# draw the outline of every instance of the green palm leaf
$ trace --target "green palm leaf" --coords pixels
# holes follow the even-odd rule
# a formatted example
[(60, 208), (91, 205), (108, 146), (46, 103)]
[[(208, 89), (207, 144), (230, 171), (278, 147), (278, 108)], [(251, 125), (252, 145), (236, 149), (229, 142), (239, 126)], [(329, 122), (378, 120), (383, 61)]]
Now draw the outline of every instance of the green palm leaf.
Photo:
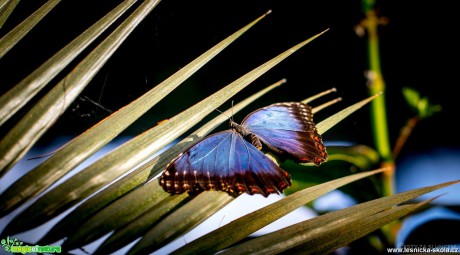
[[(264, 15), (248, 25), (233, 34), (203, 54), (183, 68), (142, 96), (128, 105), (122, 108), (73, 140), (40, 165), (28, 173), (8, 188), (5, 192), (0, 195), (0, 199), (5, 202), (0, 205), (0, 216), (8, 213), (18, 207), (32, 197), (42, 192), (56, 181), (74, 168), (119, 134), (143, 114), (170, 92), (231, 43), (261, 19)], [(14, 141), (4, 137), (5, 143), (9, 144), (10, 147), (14, 145)]]
[[(65, 252), (82, 247), (108, 234), (108, 238), (96, 249), (95, 254), (110, 254), (138, 239), (128, 254), (145, 254), (161, 248), (192, 229), (236, 198), (224, 192), (210, 191), (191, 196), (187, 194), (171, 195), (162, 189), (156, 178), (172, 159), (205, 136), (235, 113), (285, 81), (278, 82), (250, 96), (202, 126), (171, 148), (160, 154), (160, 150), (185, 133), (247, 86), (327, 30), (297, 44), (269, 60), (182, 112), (136, 136), (55, 187), (49, 188), (116, 137), (223, 50), (265, 17), (269, 11), (224, 39), (143, 95), (98, 123), (68, 143), (39, 165), (21, 177), (0, 195), (0, 218), (29, 203), (26, 208), (8, 222), (1, 237), (28, 231), (55, 218), (79, 203), (74, 209), (52, 228), (38, 243), (51, 244), (64, 239), (62, 246)], [(0, 126), (13, 125), (0, 140), (0, 178), (7, 173), (60, 117), (131, 33), (149, 14), (161, 0), (122, 0), (120, 4), (87, 29), (0, 97)], [(247, 236), (326, 193), (356, 181), (384, 173), (386, 169), (378, 169), (335, 179), (324, 178), (327, 182), (305, 188), (300, 186), (295, 192), (272, 204), (241, 217), (179, 248), (174, 254), (327, 254), (393, 221), (420, 209), (432, 200), (412, 204), (410, 201), (424, 194), (460, 182), (454, 181), (412, 190), (372, 200), (341, 210), (325, 214), (250, 240), (244, 241)], [(0, 39), (0, 59), (7, 54), (59, 4), (61, 0), (49, 0)], [(380, 159), (370, 147), (363, 155), (363, 146), (330, 149), (329, 161), (338, 160), (346, 161), (362, 169), (368, 169)], [(376, 94), (341, 110), (317, 124), (318, 133), (323, 134), (380, 95)], [(0, 29), (18, 4), (20, 0), (0, 0)], [(312, 109), (314, 113), (340, 100), (339, 98)], [(78, 58), (83, 59), (68, 73), (61, 73)], [(336, 89), (332, 89), (302, 101), (309, 102)], [(406, 96), (416, 102), (416, 94), (407, 92)], [(63, 78), (55, 84), (48, 84), (59, 75)], [(427, 108), (423, 101), (418, 108)], [(91, 52), (86, 56), (80, 56), (84, 52)], [(89, 49), (99, 39), (100, 43)], [(158, 152), (156, 157), (146, 160)], [(34, 102), (29, 108), (23, 107)], [(102, 40), (101, 35), (108, 35)]]

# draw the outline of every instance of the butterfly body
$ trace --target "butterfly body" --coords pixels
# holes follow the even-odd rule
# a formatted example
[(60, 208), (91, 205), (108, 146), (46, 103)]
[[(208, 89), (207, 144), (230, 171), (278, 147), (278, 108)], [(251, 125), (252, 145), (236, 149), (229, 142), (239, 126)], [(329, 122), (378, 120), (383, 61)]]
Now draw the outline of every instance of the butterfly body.
[(287, 158), (300, 163), (313, 163), (318, 165), (325, 161), (327, 157), (325, 148), (313, 122), (311, 107), (302, 103), (292, 102), (274, 104), (257, 110), (248, 115), (240, 125), (230, 119), (230, 129), (216, 133), (205, 138), (182, 153), (167, 166), (160, 178), (160, 184), (168, 193), (175, 194), (205, 190), (220, 190), (238, 194), (244, 192), (251, 194), (260, 194), (267, 196), (272, 193), (279, 193), (291, 185), (289, 174), (264, 154), (261, 150), (265, 149), (279, 156)]

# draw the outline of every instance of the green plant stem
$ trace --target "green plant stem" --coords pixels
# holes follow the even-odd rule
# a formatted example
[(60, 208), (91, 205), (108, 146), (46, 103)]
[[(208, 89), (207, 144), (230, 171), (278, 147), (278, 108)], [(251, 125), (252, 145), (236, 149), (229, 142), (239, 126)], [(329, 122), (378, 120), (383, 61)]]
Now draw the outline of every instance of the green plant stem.
[[(385, 83), (381, 72), (380, 61), (378, 29), (379, 19), (372, 8), (366, 11), (366, 19), (364, 23), (366, 29), (368, 33), (368, 50), (369, 72), (368, 78), (369, 80), (369, 92), (372, 95), (385, 91)], [(388, 167), (394, 168), (394, 162), (390, 145), (385, 101), (385, 92), (382, 95), (371, 102), (371, 118), (373, 130), (373, 135), (376, 148), (382, 159), (382, 164)], [(384, 173), (383, 184), (383, 195), (390, 195), (394, 193), (394, 171), (389, 171)]]
[[(381, 72), (378, 27), (383, 22), (374, 11), (375, 0), (362, 0), (363, 10), (366, 16), (365, 20), (361, 24), (367, 30), (368, 64), (369, 62), (368, 81), (369, 91), (371, 95), (382, 92), (384, 93), (371, 102), (371, 119), (374, 141), (376, 148), (382, 159), (381, 163), (382, 167), (386, 167), (391, 170), (385, 171), (382, 176), (382, 196), (388, 196), (394, 194), (395, 188), (395, 165), (389, 140), (389, 136), (386, 109), (385, 100), (385, 83)], [(399, 228), (399, 223), (395, 222), (385, 226), (382, 230), (386, 236), (389, 243), (394, 244), (396, 234)]]

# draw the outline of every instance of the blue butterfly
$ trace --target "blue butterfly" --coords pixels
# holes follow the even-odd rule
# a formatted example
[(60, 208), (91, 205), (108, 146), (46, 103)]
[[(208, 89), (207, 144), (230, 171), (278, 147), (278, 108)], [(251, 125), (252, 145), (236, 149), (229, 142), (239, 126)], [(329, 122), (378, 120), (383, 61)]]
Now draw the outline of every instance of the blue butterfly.
[(245, 192), (249, 194), (261, 194), (265, 197), (272, 193), (280, 193), (291, 184), (290, 174), (281, 168), (261, 151), (269, 151), (280, 157), (300, 163), (312, 163), (319, 165), (328, 159), (326, 149), (313, 121), (312, 107), (299, 101), (273, 104), (255, 111), (246, 116), (240, 125), (230, 120), (231, 129), (219, 132), (206, 137), (183, 152), (170, 162), (160, 177), (159, 181), (164, 190), (172, 194), (179, 194), (185, 192), (193, 193), (205, 190), (220, 190), (235, 194), (239, 194)]

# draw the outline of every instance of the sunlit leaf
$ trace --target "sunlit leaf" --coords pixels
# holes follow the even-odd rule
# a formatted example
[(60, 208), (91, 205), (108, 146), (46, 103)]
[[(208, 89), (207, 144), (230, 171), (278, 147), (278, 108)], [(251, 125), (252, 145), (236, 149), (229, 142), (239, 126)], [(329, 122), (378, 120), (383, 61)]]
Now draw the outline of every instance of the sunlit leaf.
[(403, 207), (390, 208), (422, 195), (444, 187), (458, 183), (460, 181), (454, 181), (412, 190), (362, 203), (351, 207), (319, 216), (273, 232), (233, 247), (222, 253), (225, 254), (246, 254), (249, 252), (252, 254), (277, 254), (289, 250), (289, 254), (297, 252), (304, 252), (301, 254), (325, 254), (342, 246), (396, 219), (401, 217), (425, 203)]
[(21, 0), (0, 0), (0, 28), (1, 28), (17, 5), (20, 1)]
[[(161, 172), (171, 160), (188, 147), (206, 135), (212, 130), (226, 120), (232, 113), (236, 113), (253, 101), (286, 81), (282, 80), (274, 84), (247, 98), (213, 119), (160, 155), (151, 160), (87, 200), (53, 227), (43, 238), (39, 243), (52, 243), (68, 235), (85, 222), (96, 212), (107, 205), (114, 200), (120, 198), (113, 206), (120, 204), (119, 208), (124, 208), (127, 214), (137, 215), (138, 208), (133, 208), (131, 205), (139, 200), (145, 200), (143, 198), (158, 187), (156, 181), (142, 186), (132, 192), (132, 195), (124, 196), (123, 195), (147, 180)], [(101, 230), (97, 224), (103, 224), (103, 220), (97, 222), (92, 233), (97, 232)], [(116, 223), (122, 225), (124, 221), (120, 219)], [(108, 213), (113, 212), (112, 208), (107, 208)], [(107, 219), (112, 219), (112, 216), (108, 216)], [(91, 230), (93, 226), (86, 227)], [(151, 203), (157, 203), (155, 200)], [(128, 233), (133, 235), (136, 233)], [(113, 246), (108, 247), (113, 249)]]
[[(323, 232), (312, 240), (298, 247), (287, 251), (286, 252), (290, 254), (305, 254), (305, 250), (308, 250), (307, 254), (328, 254), (339, 248), (380, 228), (391, 222), (403, 217), (427, 204), (428, 201), (412, 205), (400, 205), (378, 213), (365, 217), (356, 215), (340, 220), (336, 223), (331, 224), (331, 228)], [(337, 239), (337, 233), (341, 236)]]
[[(138, 0), (126, 0), (81, 34), (30, 74), (7, 92), (0, 96), (0, 126), (12, 116), (43, 88), (86, 48), (130, 7)], [(37, 18), (41, 18), (60, 1), (52, 0), (47, 3), (34, 14), (34, 19), (27, 19), (15, 29), (0, 39), (0, 57), (2, 52), (14, 46), (14, 40), (19, 40), (25, 32), (31, 29), (33, 24), (29, 24), (33, 21), (38, 22)]]
[[(208, 114), (243, 88), (286, 58), (325, 32), (324, 31), (296, 45), (244, 75), (211, 96), (164, 123), (144, 133), (117, 149), (108, 154), (89, 167), (90, 170), (84, 171), (91, 174), (102, 172), (102, 176), (126, 170), (127, 164), (132, 162), (141, 163), (133, 159), (152, 153), (140, 152), (145, 148), (150, 150), (159, 144), (163, 143), (168, 139), (177, 135), (194, 125)], [(46, 196), (55, 190), (43, 196), (49, 203), (62, 204), (62, 202), (56, 202), (55, 199), (61, 199), (62, 194), (57, 192), (53, 194), (53, 198)], [(81, 183), (88, 183), (88, 181), (72, 178), (74, 183), (75, 189), (81, 189)], [(107, 165), (113, 165), (113, 169), (107, 169)], [(98, 181), (106, 178), (97, 177)], [(166, 144), (162, 144), (158, 149), (162, 148)], [(73, 197), (71, 199), (75, 201)]]
[(137, 9), (121, 24), (64, 78), (54, 87), (39, 101), (24, 116), (0, 141), (0, 173), (0, 177), (7, 172), (14, 164), (18, 162), (35, 143), (56, 121), (65, 111), (68, 107), (87, 85), (128, 36), (156, 5), (160, 0), (154, 1), (146, 1)]
[(251, 234), (301, 206), (306, 204), (311, 201), (326, 193), (352, 182), (381, 172), (386, 169), (371, 171), (352, 175), (321, 184), (299, 191), (263, 208), (248, 214), (225, 225), (197, 239), (175, 251), (173, 254), (212, 254), (233, 244), (241, 240), (245, 237)]
[(381, 94), (377, 94), (375, 95), (370, 97), (352, 105), (333, 115), (324, 120), (317, 124), (318, 133), (323, 134), (331, 128), (351, 114), (365, 105), (371, 101), (375, 98)]
[(217, 211), (221, 209), (230, 202), (233, 201), (233, 197), (229, 196), (227, 193), (218, 191), (210, 191), (208, 192), (203, 192), (191, 201), (180, 208), (171, 214), (153, 227), (149, 229), (149, 231), (143, 235), (141, 239), (134, 245), (132, 249), (128, 251), (128, 254), (146, 254), (163, 246), (176, 238), (181, 234), (193, 228), (206, 219), (211, 216)]
[[(266, 15), (264, 15), (236, 32), (204, 53), (161, 83), (139, 98), (128, 105), (122, 108), (73, 140), (36, 168), (26, 174), (8, 188), (0, 197), (3, 202), (0, 206), (0, 216), (7, 214), (47, 188), (60, 178), (101, 148), (120, 133), (173, 90), (236, 39)], [(140, 18), (146, 15), (141, 7), (148, 7), (147, 11), (155, 6), (146, 5), (149, 1), (140, 6), (139, 12), (133, 13), (134, 17)], [(149, 2), (154, 5), (157, 2)], [(15, 141), (11, 141), (12, 147)]]
[[(50, 0), (47, 2), (31, 15), (12, 30), (0, 39), (0, 59), (12, 48), (31, 30), (62, 0)], [(1, 115), (0, 119), (3, 119)]]

